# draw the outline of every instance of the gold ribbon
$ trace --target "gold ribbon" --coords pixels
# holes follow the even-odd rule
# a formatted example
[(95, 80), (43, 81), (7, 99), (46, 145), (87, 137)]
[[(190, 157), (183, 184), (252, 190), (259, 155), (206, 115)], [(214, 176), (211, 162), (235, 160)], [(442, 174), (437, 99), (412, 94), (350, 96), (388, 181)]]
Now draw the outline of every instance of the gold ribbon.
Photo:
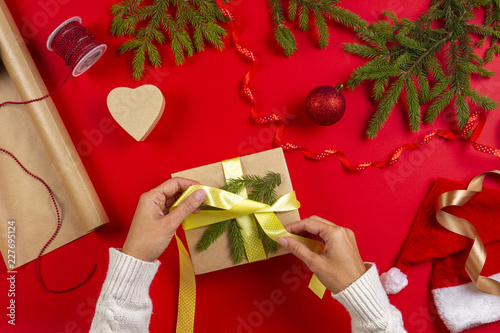
[(439, 196), (436, 205), (436, 219), (443, 227), (453, 232), (471, 239), (474, 241), (465, 265), (466, 271), (478, 290), (487, 293), (500, 296), (500, 282), (484, 276), (480, 275), (485, 263), (487, 254), (485, 247), (474, 226), (470, 222), (466, 220), (445, 212), (442, 209), (448, 206), (462, 206), (468, 202), (471, 198), (482, 191), (483, 180), (487, 174), (493, 174), (500, 175), (500, 170), (495, 170), (480, 174), (473, 178), (469, 184), (467, 190), (458, 190), (446, 192)]
[[(279, 198), (273, 206), (250, 200), (239, 195), (208, 186), (196, 185), (188, 188), (174, 204), (170, 210), (178, 207), (183, 200), (197, 190), (203, 189), (207, 194), (204, 204), (221, 210), (203, 210), (196, 214), (189, 215), (182, 223), (184, 230), (188, 230), (235, 218), (253, 214), (256, 220), (268, 236), (275, 241), (284, 236), (296, 239), (304, 244), (312, 251), (319, 254), (323, 253), (324, 246), (320, 242), (293, 234), (286, 231), (274, 212), (283, 212), (297, 209), (301, 206), (296, 197), (295, 192), (291, 192)], [(176, 240), (179, 248), (180, 278), (177, 321), (176, 333), (193, 333), (194, 323), (196, 295), (195, 276), (191, 260), (188, 252), (176, 234)], [(326, 288), (313, 273), (309, 287), (320, 299), (325, 295)]]
[[(240, 228), (244, 244), (245, 251), (248, 262), (253, 262), (267, 259), (263, 244), (258, 235), (258, 228), (255, 219), (252, 215), (245, 215), (237, 218), (236, 221)], [(221, 162), (226, 180), (239, 178), (243, 175), (243, 171), (239, 157), (227, 160)], [(239, 195), (247, 199), (247, 192), (244, 186)]]
[(175, 233), (175, 236), (179, 252), (179, 266), (180, 274), (179, 289), (178, 308), (176, 328), (176, 333), (192, 333), (194, 329), (195, 306), (196, 302), (196, 286), (194, 269), (188, 252), (179, 237)]
[(195, 185), (189, 187), (174, 204), (171, 209), (177, 207), (184, 199), (197, 190), (203, 189), (207, 194), (204, 204), (222, 210), (203, 210), (196, 214), (189, 215), (182, 223), (184, 229), (188, 230), (235, 218), (246, 215), (253, 214), (258, 222), (269, 237), (275, 241), (284, 236), (296, 239), (303, 243), (312, 251), (319, 254), (323, 252), (324, 245), (317, 241), (290, 233), (286, 231), (274, 212), (283, 212), (293, 210), (299, 208), (301, 204), (296, 200), (295, 192), (291, 192), (281, 197), (271, 206), (264, 203), (253, 201), (235, 194), (220, 189), (202, 185)]

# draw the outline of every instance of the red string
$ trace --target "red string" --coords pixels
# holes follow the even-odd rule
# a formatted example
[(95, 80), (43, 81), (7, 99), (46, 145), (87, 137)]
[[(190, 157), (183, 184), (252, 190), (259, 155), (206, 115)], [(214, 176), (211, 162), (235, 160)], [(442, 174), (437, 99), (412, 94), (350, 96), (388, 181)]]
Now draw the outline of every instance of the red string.
[[(442, 130), (436, 130), (429, 133), (418, 143), (403, 145), (394, 152), (388, 161), (384, 162), (383, 161), (367, 162), (356, 165), (351, 164), (344, 153), (335, 149), (325, 149), (318, 153), (314, 154), (308, 149), (299, 145), (289, 142), (283, 143), (283, 135), (286, 124), (282, 117), (274, 113), (266, 116), (259, 116), (258, 111), (257, 100), (249, 86), (249, 82), (256, 73), (257, 65), (257, 59), (252, 51), (240, 45), (239, 38), (232, 13), (225, 8), (221, 0), (216, 1), (223, 14), (230, 19), (231, 37), (236, 50), (252, 64), (250, 69), (245, 75), (242, 81), (242, 91), (252, 106), (250, 116), (256, 123), (265, 124), (274, 122), (278, 124), (274, 138), (275, 144), (281, 147), (285, 150), (300, 150), (305, 158), (316, 160), (323, 160), (330, 156), (335, 155), (346, 169), (354, 171), (360, 171), (364, 170), (370, 166), (382, 169), (387, 167), (397, 162), (404, 150), (411, 151), (429, 142), (435, 137), (440, 137), (444, 139), (453, 140), (460, 138), (470, 141), (475, 150), (495, 156), (500, 157), (500, 150), (480, 144), (476, 142), (480, 135), (484, 126), (486, 119), (484, 113), (477, 111), (473, 111), (461, 135)], [(476, 123), (478, 123), (470, 137), (468, 135)]]
[(50, 45), (58, 56), (59, 55), (65, 62), (65, 66), (69, 66), (70, 69), (62, 84), (55, 90), (41, 97), (21, 102), (17, 102), (9, 101), (0, 103), (0, 107), (10, 104), (19, 105), (29, 104), (35, 102), (48, 98), (60, 90), (66, 83), (76, 65), (92, 50), (99, 45), (92, 34), (83, 26), (77, 21), (71, 21), (59, 29), (55, 35)]
[(65, 84), (69, 78), (71, 74), (72, 70), (69, 70), (69, 71), (66, 77), (62, 83), (57, 89), (53, 91), (48, 94), (38, 98), (29, 100), (27, 101), (20, 102), (8, 101), (1, 103), (0, 104), (0, 108), (4, 106), (9, 104), (18, 105), (22, 105), (29, 104), (35, 102), (40, 101), (49, 97), (58, 92)]
[(54, 293), (66, 293), (74, 290), (82, 286), (89, 281), (94, 274), (97, 268), (97, 264), (94, 264), (93, 268), (84, 281), (75, 286), (68, 289), (62, 290), (55, 290), (47, 287), (42, 277), (41, 272), (41, 260), (44, 253), (47, 248), (52, 242), (58, 234), (61, 228), (62, 224), (60, 212), (52, 190), (44, 180), (30, 172), (12, 153), (4, 149), (0, 148), (0, 152), (4, 153), (11, 157), (22, 169), (25, 173), (32, 177), (41, 183), (49, 193), (51, 200), (57, 216), (57, 226), (55, 231), (47, 243), (43, 247), (39, 254), (35, 263), (35, 275), (37, 280), (43, 289), (49, 292)]

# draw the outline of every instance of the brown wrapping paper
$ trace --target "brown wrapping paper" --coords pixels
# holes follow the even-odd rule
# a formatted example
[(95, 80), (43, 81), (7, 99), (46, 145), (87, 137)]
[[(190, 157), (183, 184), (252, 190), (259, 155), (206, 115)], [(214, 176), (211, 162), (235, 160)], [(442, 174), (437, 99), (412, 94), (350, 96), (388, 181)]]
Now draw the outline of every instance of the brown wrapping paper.
[[(209, 227), (203, 227), (184, 231), (187, 241), (195, 272), (195, 274), (202, 274), (230, 267), (236, 266), (231, 256), (229, 241), (229, 237), (227, 232), (223, 235), (205, 251), (199, 253), (196, 248), (196, 244), (201, 238), (204, 232)], [(281, 147), (271, 150), (241, 157), (241, 161), (243, 173), (248, 175), (252, 174), (264, 176), (269, 171), (277, 172), (281, 174), (282, 183), (276, 190), (279, 197), (294, 190), (293, 189), (285, 160)], [(211, 164), (172, 174), (173, 177), (181, 177), (195, 180), (204, 185), (215, 187), (220, 187), (225, 184), (225, 179), (221, 162)], [(276, 215), (282, 223), (284, 225), (300, 220), (298, 210), (276, 213)], [(276, 253), (268, 255), (268, 257), (273, 257), (288, 253), (283, 247), (279, 247), (279, 249)], [(243, 261), (241, 264), (247, 263), (247, 261)]]
[[(40, 177), (52, 188), (62, 213), (62, 227), (57, 237), (47, 249), (47, 253), (82, 236), (108, 221), (106, 214), (51, 98), (26, 105), (8, 105), (0, 108), (0, 146), (14, 154), (31, 172)], [(0, 251), (7, 262), (7, 222), (12, 219), (16, 221), (16, 267), (35, 259), (43, 246), (55, 231), (57, 218), (48, 193), (40, 182), (25, 174), (19, 166), (6, 154), (0, 153)], [(18, 29), (4, 1), (0, 0), (0, 101), (22, 101), (46, 95), (47, 90)]]

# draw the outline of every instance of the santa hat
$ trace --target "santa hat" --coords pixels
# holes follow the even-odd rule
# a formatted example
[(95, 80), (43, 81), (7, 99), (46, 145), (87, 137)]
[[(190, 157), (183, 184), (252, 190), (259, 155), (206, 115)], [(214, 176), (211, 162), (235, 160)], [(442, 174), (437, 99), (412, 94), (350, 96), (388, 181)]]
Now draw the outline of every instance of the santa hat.
[[(466, 237), (461, 236), (446, 229), (437, 222), (435, 205), (438, 198), (442, 193), (454, 190), (464, 190), (468, 185), (442, 178), (438, 178), (430, 193), (420, 208), (396, 265), (387, 272), (381, 275), (381, 281), (388, 294), (396, 294), (408, 284), (407, 278), (404, 273), (411, 265), (433, 260), (432, 291), (438, 312), (442, 320), (451, 332), (459, 332), (475, 326), (500, 320), (500, 296), (492, 295), (479, 291), (472, 282), (465, 270), (465, 263), (469, 254), (473, 241)], [(481, 275), (500, 281), (500, 191), (484, 187), (483, 191), (474, 196), (463, 206), (446, 207), (444, 211), (467, 220), (474, 225), (486, 248), (487, 256)]]

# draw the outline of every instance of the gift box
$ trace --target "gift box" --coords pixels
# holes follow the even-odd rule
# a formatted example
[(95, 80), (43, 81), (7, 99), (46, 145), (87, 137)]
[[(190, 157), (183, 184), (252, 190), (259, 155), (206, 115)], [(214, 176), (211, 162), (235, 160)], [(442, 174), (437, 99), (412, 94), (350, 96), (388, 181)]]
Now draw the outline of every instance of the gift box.
[[(226, 232), (220, 237), (206, 250), (201, 252), (197, 250), (197, 244), (209, 226), (206, 226), (184, 231), (185, 233), (195, 273), (196, 274), (202, 274), (234, 266), (248, 263), (247, 259), (237, 264), (232, 257), (228, 232)], [(265, 176), (267, 172), (272, 171), (281, 175), (281, 185), (275, 189), (278, 197), (291, 193), (293, 189), (290, 177), (281, 147), (270, 150), (238, 158), (241, 165), (241, 172), (245, 175), (254, 175)], [(219, 188), (226, 183), (228, 170), (224, 166), (224, 161), (171, 174), (174, 177), (181, 177), (198, 181), (203, 185)], [(284, 225), (300, 220), (298, 210), (296, 210), (275, 213), (280, 222)], [(278, 245), (278, 250), (267, 255), (268, 258), (285, 254), (289, 251)]]

